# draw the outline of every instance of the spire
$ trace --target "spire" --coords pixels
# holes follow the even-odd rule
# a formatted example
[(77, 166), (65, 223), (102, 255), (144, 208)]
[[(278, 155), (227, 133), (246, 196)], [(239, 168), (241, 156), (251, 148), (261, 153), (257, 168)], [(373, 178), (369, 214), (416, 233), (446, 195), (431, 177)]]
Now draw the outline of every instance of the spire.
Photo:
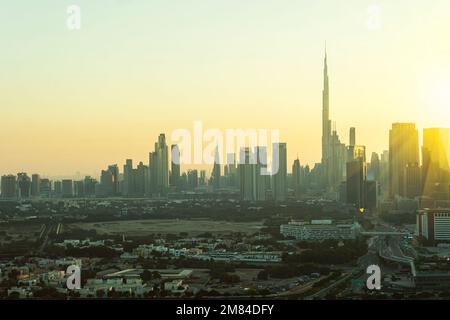
[(324, 63), (324, 89), (328, 90), (328, 74), (327, 57), (327, 49), (326, 44), (325, 42), (325, 46)]

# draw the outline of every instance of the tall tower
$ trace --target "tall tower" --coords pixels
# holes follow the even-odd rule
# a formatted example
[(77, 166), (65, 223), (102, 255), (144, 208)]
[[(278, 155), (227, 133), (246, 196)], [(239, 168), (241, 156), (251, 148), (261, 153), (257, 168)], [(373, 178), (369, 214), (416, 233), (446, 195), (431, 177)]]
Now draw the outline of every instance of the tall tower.
[(324, 81), (322, 95), (322, 162), (322, 174), (323, 184), (328, 187), (329, 163), (329, 154), (331, 131), (331, 121), (329, 115), (329, 83), (327, 61), (327, 53), (325, 48), (324, 68), (323, 73)]
[(221, 168), (221, 164), (219, 151), (218, 146), (216, 146), (215, 151), (215, 155), (213, 168), (211, 178), (212, 183), (213, 187), (214, 190), (218, 190), (220, 187)]
[(174, 143), (171, 147), (171, 168), (170, 183), (168, 183), (172, 186), (179, 187), (181, 173), (180, 170), (180, 150), (178, 145)]
[(356, 129), (353, 127), (350, 128), (349, 139), (349, 146), (355, 146), (356, 144)]
[(398, 195), (404, 197), (406, 196), (405, 173), (408, 166), (419, 164), (419, 152), (418, 131), (416, 128), (414, 123), (394, 123), (389, 133), (389, 171), (390, 197), (393, 198)]
[(150, 189), (153, 194), (158, 195), (166, 195), (169, 184), (169, 179), (168, 146), (165, 139), (165, 134), (161, 133), (158, 138), (158, 140), (155, 144), (155, 151), (149, 154), (150, 185)]
[(274, 143), (272, 147), (272, 165), (273, 173), (272, 171), (273, 179), (273, 197), (275, 201), (285, 201), (287, 197), (287, 147), (286, 143)]
[(450, 129), (446, 128), (424, 128), (423, 133), (422, 161), (423, 195), (443, 200), (449, 198), (450, 172)]

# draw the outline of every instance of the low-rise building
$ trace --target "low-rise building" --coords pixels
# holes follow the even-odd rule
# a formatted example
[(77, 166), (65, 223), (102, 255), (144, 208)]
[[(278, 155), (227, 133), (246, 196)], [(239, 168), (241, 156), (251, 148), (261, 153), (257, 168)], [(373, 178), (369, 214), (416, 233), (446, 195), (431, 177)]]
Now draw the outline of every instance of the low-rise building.
[(420, 211), (417, 215), (416, 224), (416, 235), (421, 236), (430, 241), (439, 242), (450, 242), (450, 209), (425, 209)]
[(318, 241), (332, 239), (355, 239), (358, 235), (362, 227), (356, 222), (349, 224), (336, 224), (331, 220), (314, 220), (310, 223), (302, 221), (291, 221), (287, 224), (280, 225), (280, 233), (285, 237), (292, 237), (298, 240), (307, 241)]

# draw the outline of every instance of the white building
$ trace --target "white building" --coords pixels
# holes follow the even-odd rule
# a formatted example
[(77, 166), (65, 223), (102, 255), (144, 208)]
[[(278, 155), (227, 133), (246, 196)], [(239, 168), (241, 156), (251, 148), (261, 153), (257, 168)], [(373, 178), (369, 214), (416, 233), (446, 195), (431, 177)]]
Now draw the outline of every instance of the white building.
[(174, 281), (169, 281), (164, 283), (164, 290), (173, 293), (184, 293), (189, 287), (188, 285), (184, 284), (183, 285), (183, 280), (172, 280)]
[(420, 211), (417, 216), (416, 235), (422, 236), (428, 240), (435, 241), (450, 241), (450, 209), (426, 209)]
[(306, 241), (313, 240), (318, 241), (332, 239), (355, 239), (360, 231), (361, 227), (356, 221), (352, 224), (335, 224), (330, 220), (313, 220), (311, 223), (294, 221), (288, 223), (280, 226), (280, 233), (285, 237), (293, 237), (298, 240)]

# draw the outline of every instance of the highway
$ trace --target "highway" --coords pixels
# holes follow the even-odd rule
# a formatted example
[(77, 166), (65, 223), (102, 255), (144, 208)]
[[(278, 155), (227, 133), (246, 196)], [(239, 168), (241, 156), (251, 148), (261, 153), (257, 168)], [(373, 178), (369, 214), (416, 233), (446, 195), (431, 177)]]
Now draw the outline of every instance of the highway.
[(38, 242), (41, 243), (38, 250), (36, 251), (40, 254), (42, 254), (49, 243), (50, 241), (50, 236), (52, 232), (57, 232), (57, 230), (60, 230), (60, 224), (55, 224), (54, 222), (50, 222), (45, 224), (43, 228), (44, 228), (41, 232)]
[(323, 299), (330, 292), (344, 282), (348, 280), (352, 280), (360, 278), (360, 277), (365, 278), (365, 273), (368, 266), (374, 264), (379, 264), (378, 251), (379, 240), (377, 236), (372, 238), (368, 239), (368, 252), (363, 256), (358, 259), (357, 266), (338, 280), (334, 282), (327, 287), (311, 295), (306, 298), (308, 300), (319, 299)]

